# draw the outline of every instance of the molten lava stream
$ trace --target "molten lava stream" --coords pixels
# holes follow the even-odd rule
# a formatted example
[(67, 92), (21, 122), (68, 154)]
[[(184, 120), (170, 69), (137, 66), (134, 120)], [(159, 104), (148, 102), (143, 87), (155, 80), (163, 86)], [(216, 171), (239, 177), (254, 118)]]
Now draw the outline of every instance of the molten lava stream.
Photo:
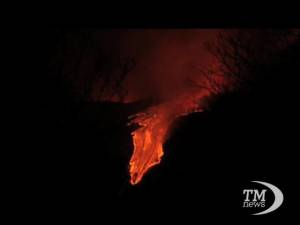
[[(140, 127), (132, 133), (134, 147), (134, 151), (130, 161), (130, 166), (131, 184), (136, 184), (140, 181), (147, 170), (151, 167), (159, 163), (163, 154), (163, 144), (169, 125), (169, 121), (163, 116), (165, 116), (162, 112), (158, 110), (157, 112), (150, 112), (150, 114), (142, 113), (137, 115), (137, 117), (131, 122), (138, 124)], [(153, 109), (158, 109), (157, 107)]]
[(139, 125), (139, 128), (132, 132), (133, 143), (134, 147), (133, 154), (130, 161), (129, 170), (131, 178), (130, 183), (134, 185), (141, 181), (144, 174), (153, 166), (160, 163), (163, 154), (163, 145), (167, 135), (167, 133), (171, 124), (177, 117), (189, 114), (189, 113), (203, 111), (200, 107), (200, 100), (207, 95), (203, 92), (195, 96), (191, 97), (183, 96), (173, 101), (154, 106), (142, 113), (136, 114), (134, 119), (128, 124), (135, 124)]

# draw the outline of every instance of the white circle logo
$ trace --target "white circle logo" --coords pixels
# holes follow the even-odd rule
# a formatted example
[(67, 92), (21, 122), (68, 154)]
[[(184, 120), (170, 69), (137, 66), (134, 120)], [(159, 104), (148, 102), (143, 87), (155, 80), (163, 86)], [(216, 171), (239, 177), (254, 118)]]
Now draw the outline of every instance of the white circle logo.
[[(267, 205), (265, 205), (266, 199), (266, 195), (267, 189), (263, 189), (260, 191), (257, 189), (245, 189), (244, 188), (243, 193), (245, 196), (244, 202), (243, 203), (243, 207), (246, 208), (263, 208)], [(280, 189), (273, 185), (269, 183), (260, 181), (252, 181), (250, 182), (257, 183), (258, 183), (266, 187), (270, 190), (271, 190), (274, 196), (274, 201), (272, 205), (266, 209), (258, 213), (251, 214), (254, 215), (261, 215), (269, 213), (275, 210), (280, 207), (283, 202), (284, 196), (283, 198), (283, 194)]]

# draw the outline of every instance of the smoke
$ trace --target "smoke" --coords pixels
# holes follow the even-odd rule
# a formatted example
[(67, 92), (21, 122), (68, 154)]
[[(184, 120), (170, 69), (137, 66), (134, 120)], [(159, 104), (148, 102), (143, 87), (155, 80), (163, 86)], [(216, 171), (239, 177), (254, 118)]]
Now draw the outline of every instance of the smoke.
[[(209, 29), (154, 29), (144, 29), (142, 30), (119, 30), (111, 32), (110, 44), (105, 45), (106, 51), (110, 50), (115, 54), (120, 56), (120, 59), (133, 59), (135, 62), (135, 66), (126, 76), (126, 78), (122, 84), (122, 92), (126, 94), (124, 101), (128, 102), (146, 98), (154, 98), (163, 100), (171, 98), (186, 92), (191, 80), (195, 81), (201, 77), (201, 70), (209, 65), (213, 63), (213, 58), (205, 48), (205, 43), (211, 40), (216, 36), (217, 30)], [(99, 95), (99, 83), (95, 83), (92, 94), (94, 99), (101, 100), (97, 99)], [(121, 90), (114, 90), (116, 93)]]

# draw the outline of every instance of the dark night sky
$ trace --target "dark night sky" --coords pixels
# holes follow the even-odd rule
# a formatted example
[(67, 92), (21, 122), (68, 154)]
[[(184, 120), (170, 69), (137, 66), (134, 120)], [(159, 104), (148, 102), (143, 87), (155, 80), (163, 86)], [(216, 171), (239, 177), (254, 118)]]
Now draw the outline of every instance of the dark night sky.
[[(100, 89), (101, 83), (101, 79), (97, 79), (97, 74), (99, 67), (107, 74), (113, 74), (118, 73), (118, 68), (116, 65), (119, 61), (117, 60), (133, 59), (135, 62), (135, 67), (130, 71), (122, 85), (124, 91), (128, 92), (125, 101), (131, 101), (151, 96), (162, 95), (174, 89), (180, 88), (184, 80), (188, 77), (196, 78), (199, 74), (199, 70), (204, 66), (212, 65), (212, 57), (205, 48), (205, 43), (212, 40), (217, 33), (217, 29), (149, 29), (137, 30), (139, 29), (117, 30), (93, 30), (87, 32), (90, 42), (83, 46), (78, 44), (80, 39), (74, 35), (68, 34), (66, 36), (65, 48), (63, 51), (62, 59), (64, 64), (64, 73), (70, 81), (80, 91), (85, 80), (96, 76), (90, 92), (90, 98), (95, 101), (103, 100)], [(108, 84), (105, 88), (109, 88)], [(117, 92), (117, 90), (112, 91)]]

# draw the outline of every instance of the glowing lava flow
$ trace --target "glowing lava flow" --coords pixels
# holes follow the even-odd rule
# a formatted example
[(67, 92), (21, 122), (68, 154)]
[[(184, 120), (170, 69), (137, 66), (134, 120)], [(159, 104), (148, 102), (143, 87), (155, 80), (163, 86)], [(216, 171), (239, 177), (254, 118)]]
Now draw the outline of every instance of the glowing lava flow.
[(131, 178), (130, 183), (134, 185), (141, 181), (144, 174), (152, 167), (160, 162), (163, 155), (163, 145), (167, 135), (170, 126), (177, 117), (198, 111), (202, 111), (199, 101), (208, 94), (203, 92), (195, 96), (196, 95), (190, 95), (194, 97), (184, 96), (173, 101), (169, 101), (165, 103), (151, 107), (143, 113), (136, 114), (134, 118), (130, 123), (139, 125), (139, 128), (132, 132), (134, 148), (133, 154), (130, 161), (129, 168)]
[[(163, 154), (163, 142), (165, 138), (169, 125), (169, 121), (165, 118), (163, 113), (160, 113), (160, 109), (161, 108), (157, 107), (146, 113), (137, 114), (135, 119), (131, 122), (136, 123), (141, 127), (133, 132), (132, 133), (133, 142), (134, 146), (134, 151), (132, 157), (130, 161), (130, 165), (131, 183), (134, 184), (138, 183), (142, 178), (145, 172), (151, 167), (159, 163)], [(154, 110), (157, 109), (157, 111)]]

